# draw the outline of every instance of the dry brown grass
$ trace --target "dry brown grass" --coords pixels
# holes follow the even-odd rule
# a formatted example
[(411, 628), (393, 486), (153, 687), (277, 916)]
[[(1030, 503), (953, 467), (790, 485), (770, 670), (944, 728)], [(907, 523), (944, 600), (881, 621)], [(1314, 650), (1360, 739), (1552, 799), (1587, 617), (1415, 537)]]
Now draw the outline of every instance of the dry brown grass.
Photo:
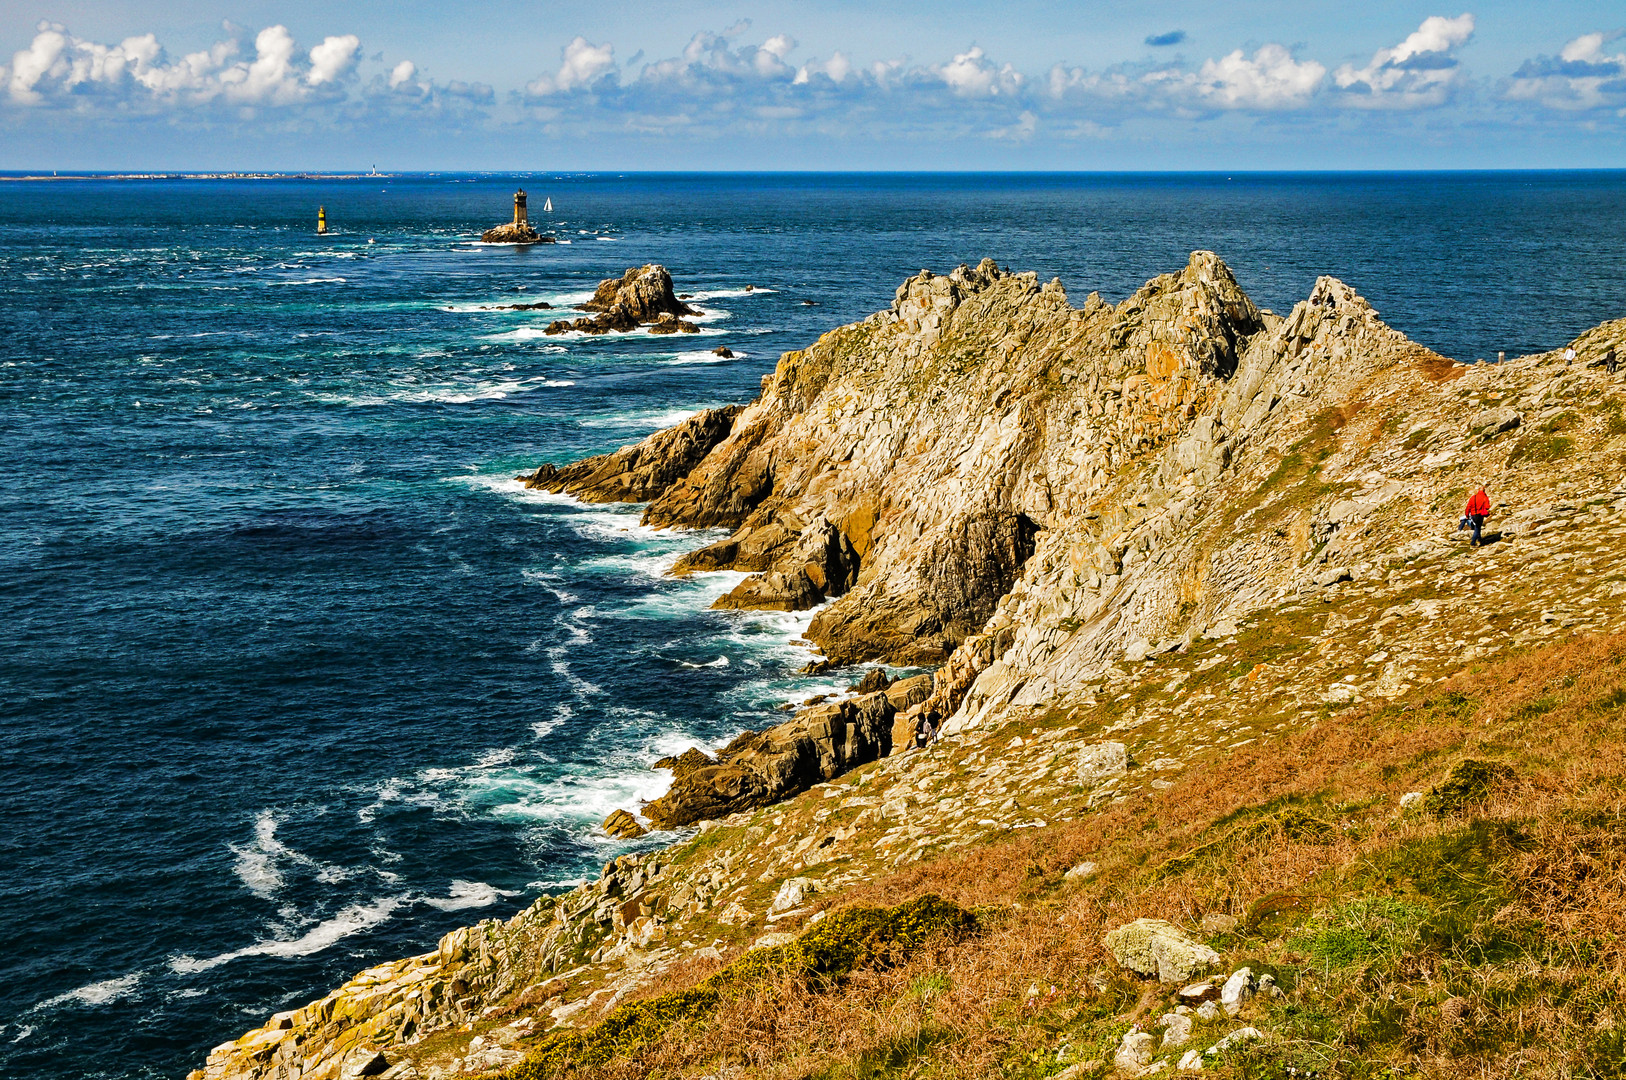
[[(617, 1078), (702, 1074), (720, 1077), (1042, 1077), (1061, 1070), (1056, 1048), (1071, 1043), (1079, 1060), (1096, 1054), (1131, 1022), (1148, 1022), (1170, 1005), (1166, 991), (1127, 979), (1100, 944), (1105, 930), (1138, 917), (1161, 917), (1193, 928), (1211, 911), (1246, 919), (1253, 932), (1217, 940), (1227, 958), (1296, 973), (1288, 1010), (1260, 1017), (1287, 1038), (1231, 1067), (1251, 1075), (1282, 1075), (1290, 1051), (1306, 1072), (1365, 1076), (1387, 1066), (1437, 1076), (1600, 1075), (1626, 1070), (1626, 938), (1626, 635), (1582, 639), (1463, 673), (1406, 705), (1370, 708), (1326, 720), (1309, 730), (1192, 763), (1181, 782), (1078, 820), (923, 863), (847, 892), (833, 903), (891, 905), (930, 892), (985, 913), (986, 933), (964, 943), (930, 949), (890, 972), (857, 972), (834, 992), (788, 982), (730, 1001), (703, 1027), (669, 1033), (656, 1047), (597, 1074)], [(1379, 893), (1408, 899), (1433, 912), (1427, 933), (1406, 951), (1352, 970), (1319, 970), (1305, 955), (1306, 916)], [(1464, 757), (1507, 763), (1516, 777), (1460, 813), (1440, 820), (1397, 812), (1401, 793), (1429, 789)], [(1062, 871), (1087, 859), (1101, 868), (1087, 885), (1063, 883)], [(659, 992), (704, 976), (697, 967), (674, 972)], [(1438, 869), (1444, 894), (1423, 884)]]

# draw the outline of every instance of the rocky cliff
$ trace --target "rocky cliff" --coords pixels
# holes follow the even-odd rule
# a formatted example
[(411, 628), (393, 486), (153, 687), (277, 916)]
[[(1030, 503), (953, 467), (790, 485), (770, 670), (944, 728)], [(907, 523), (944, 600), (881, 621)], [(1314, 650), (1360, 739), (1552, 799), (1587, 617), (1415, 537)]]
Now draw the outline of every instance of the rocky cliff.
[[(436, 954), (375, 969), (329, 997), (216, 1050), (201, 1077), (448, 1075), (515, 1065), (540, 1032), (584, 1025), (680, 973), (766, 942), (871, 880), (908, 882), (985, 845), (1016, 845), (1034, 865), (1009, 888), (1020, 897), (1050, 861), (1019, 829), (1088, 838), (1122, 808), (1125, 851), (1184, 815), (1240, 833), (1209, 780), (1249, 754), (1261, 778), (1277, 744), (1322, 764), (1342, 725), (1407, 714), (1379, 710), (1480, 663), (1581, 633), (1626, 632), (1626, 526), (1626, 380), (1601, 364), (1609, 349), (1626, 353), (1626, 319), (1578, 337), (1575, 365), (1553, 352), (1493, 365), (1457, 365), (1397, 333), (1350, 287), (1326, 277), (1285, 318), (1255, 308), (1217, 257), (1201, 252), (1119, 304), (1070, 304), (1059, 285), (983, 265), (905, 281), (890, 308), (784, 356), (749, 407), (700, 414), (633, 447), (521, 479), (588, 500), (648, 500), (645, 522), (666, 527), (730, 527), (731, 537), (685, 556), (675, 573), (727, 567), (752, 573), (721, 605), (818, 610), (808, 634), (831, 666), (869, 659), (937, 666), (934, 676), (821, 704), (717, 752), (679, 758), (670, 794), (638, 811), (659, 828), (701, 822), (701, 834), (660, 854), (616, 861), (598, 882), (448, 938)], [(1345, 844), (1390, 827), (1361, 816), (1467, 736), (1432, 736), (1416, 754), (1393, 741), (1383, 781), (1322, 814), (1347, 816)], [(1494, 498), (1490, 548), (1469, 553), (1455, 527), (1462, 501), (1481, 482)], [(1227, 886), (1247, 894), (1295, 888), (1320, 865), (1306, 855)], [(1308, 825), (1269, 802), (1252, 837), (1345, 836), (1313, 814)], [(902, 733), (925, 711), (944, 717), (944, 739), (925, 752), (903, 753)], [(1150, 870), (1127, 854), (1120, 873), (1147, 897), (1175, 870)], [(1143, 902), (1172, 919), (1190, 894)], [(1072, 916), (1087, 921), (1118, 901), (1096, 897)]]

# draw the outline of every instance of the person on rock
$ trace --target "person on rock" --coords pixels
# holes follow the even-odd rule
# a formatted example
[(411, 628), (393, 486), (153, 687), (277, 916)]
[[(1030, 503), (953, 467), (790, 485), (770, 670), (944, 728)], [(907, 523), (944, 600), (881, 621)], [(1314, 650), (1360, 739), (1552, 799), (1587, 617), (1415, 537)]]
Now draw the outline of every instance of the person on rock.
[(1491, 509), (1490, 501), (1485, 487), (1481, 485), (1469, 499), (1464, 509), (1464, 515), (1471, 523), (1473, 532), (1470, 544), (1481, 547), (1484, 543), (1482, 533), (1483, 525)]

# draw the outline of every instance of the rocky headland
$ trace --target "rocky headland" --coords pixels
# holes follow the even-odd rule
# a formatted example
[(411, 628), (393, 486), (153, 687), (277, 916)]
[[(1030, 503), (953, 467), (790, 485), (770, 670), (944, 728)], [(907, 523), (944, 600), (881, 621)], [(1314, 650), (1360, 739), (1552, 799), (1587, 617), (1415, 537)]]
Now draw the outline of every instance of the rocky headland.
[(578, 310), (597, 313), (594, 317), (555, 321), (546, 328), (545, 334), (555, 335), (573, 331), (591, 334), (630, 331), (646, 325), (652, 334), (697, 333), (700, 327), (682, 317), (700, 315), (700, 311), (687, 305), (674, 294), (672, 278), (663, 265), (649, 264), (641, 267), (629, 268), (620, 279), (611, 278), (601, 281), (592, 299), (578, 306)]
[[(664, 850), (614, 860), (597, 881), (447, 937), (436, 952), (371, 969), (333, 993), (215, 1050), (195, 1077), (505, 1076), (1139, 1076), (1158, 1070), (1366, 1076), (1377, 1071), (1510, 1075), (1535, 1047), (1556, 1077), (1603, 1066), (1626, 1027), (1609, 1003), (1626, 990), (1626, 895), (1609, 885), (1626, 865), (1613, 823), (1626, 808), (1626, 534), (1626, 381), (1601, 362), (1626, 348), (1626, 319), (1575, 338), (1576, 363), (1554, 351), (1491, 365), (1458, 365), (1394, 331), (1350, 286), (1326, 277), (1285, 316), (1256, 308), (1218, 257), (1201, 252), (1116, 305), (984, 263), (906, 280), (889, 308), (784, 356), (750, 405), (706, 412), (613, 454), (536, 470), (523, 483), (590, 501), (643, 501), (648, 525), (733, 531), (678, 561), (673, 573), (737, 570), (750, 574), (718, 606), (817, 611), (808, 633), (822, 668), (872, 662), (934, 669), (895, 683), (879, 673), (771, 728), (668, 760), (670, 791), (607, 822), (618, 833), (699, 826)], [(1455, 527), (1462, 502), (1482, 482), (1495, 503), (1487, 547), (1470, 549)], [(906, 748), (919, 717), (939, 716), (942, 736), (924, 751)]]

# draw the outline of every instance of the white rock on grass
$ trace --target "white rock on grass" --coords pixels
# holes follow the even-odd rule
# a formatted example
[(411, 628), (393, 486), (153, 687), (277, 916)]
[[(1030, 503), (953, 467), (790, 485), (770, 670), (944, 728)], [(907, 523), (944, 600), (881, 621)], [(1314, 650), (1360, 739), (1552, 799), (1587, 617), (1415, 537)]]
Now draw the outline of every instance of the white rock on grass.
[(1064, 880), (1086, 881), (1093, 877), (1097, 870), (1097, 863), (1090, 861), (1086, 861), (1078, 864), (1067, 871), (1064, 875)]
[(785, 880), (777, 892), (770, 908), (770, 912), (775, 914), (801, 907), (817, 890), (817, 885), (813, 879), (805, 877), (796, 877)]
[(1424, 797), (1423, 792), (1413, 791), (1402, 795), (1399, 801), (1400, 809), (1404, 812), (1420, 810)]
[(1242, 1043), (1264, 1039), (1264, 1034), (1254, 1027), (1248, 1026), (1232, 1032), (1206, 1051), (1204, 1055), (1216, 1055)]
[(1120, 775), (1128, 771), (1128, 756), (1125, 744), (1118, 742), (1105, 742), (1086, 748), (1077, 762), (1078, 782), (1086, 787), (1091, 787), (1109, 777)]
[(1114, 1056), (1114, 1064), (1121, 1069), (1137, 1074), (1146, 1069), (1152, 1061), (1155, 1038), (1151, 1033), (1132, 1029), (1124, 1035), (1121, 1043)]
[(1221, 990), (1220, 1001), (1227, 1015), (1234, 1016), (1238, 1014), (1243, 1006), (1253, 995), (1253, 975), (1251, 968), (1243, 967), (1234, 972), (1226, 981)]
[(1165, 1030), (1161, 1044), (1162, 1048), (1177, 1048), (1186, 1044), (1191, 1038), (1193, 1023), (1190, 1017), (1176, 1013), (1168, 1013), (1161, 1017), (1158, 1022)]
[(1162, 920), (1138, 919), (1107, 933), (1103, 942), (1120, 966), (1144, 975), (1155, 975), (1162, 983), (1183, 983), (1219, 961), (1220, 957), (1212, 948), (1189, 939), (1177, 926)]
[(762, 935), (755, 939), (749, 947), (748, 951), (766, 948), (772, 948), (790, 943), (796, 940), (797, 935), (786, 932), (771, 932)]
[(1212, 1021), (1218, 1018), (1222, 1015), (1222, 1010), (1216, 1001), (1205, 1001), (1196, 1010), (1196, 1015), (1201, 1019), (1205, 1021)]
[(1202, 1051), (1194, 1048), (1187, 1051), (1180, 1059), (1177, 1068), (1181, 1071), (1201, 1071), (1203, 1067), (1202, 1062)]

